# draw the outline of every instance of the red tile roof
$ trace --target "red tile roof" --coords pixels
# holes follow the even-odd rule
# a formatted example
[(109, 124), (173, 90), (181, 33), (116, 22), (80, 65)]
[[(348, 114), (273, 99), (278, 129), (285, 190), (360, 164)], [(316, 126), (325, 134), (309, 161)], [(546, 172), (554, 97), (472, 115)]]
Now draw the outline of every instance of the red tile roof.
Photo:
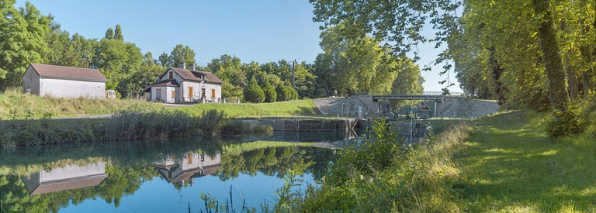
[(48, 78), (55, 78), (73, 80), (94, 81), (103, 82), (107, 82), (108, 80), (99, 70), (95, 69), (81, 68), (60, 66), (40, 64), (31, 64), (30, 67), (34, 69), (41, 77)]

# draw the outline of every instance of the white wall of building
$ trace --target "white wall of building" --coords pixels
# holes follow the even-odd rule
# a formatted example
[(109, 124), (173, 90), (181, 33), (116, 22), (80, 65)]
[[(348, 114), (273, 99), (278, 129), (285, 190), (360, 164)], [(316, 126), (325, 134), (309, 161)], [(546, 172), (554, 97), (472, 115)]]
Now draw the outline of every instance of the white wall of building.
[[(197, 101), (201, 99), (201, 83), (189, 81), (185, 81), (181, 83), (181, 86), (182, 90), (180, 91), (184, 100), (179, 100), (182, 102), (199, 102)], [(192, 86), (193, 90), (192, 92), (193, 94), (191, 99), (190, 93), (190, 89)]]
[(40, 89), (40, 76), (32, 69), (34, 68), (29, 67), (29, 68), (25, 73), (23, 76), (23, 92), (29, 92), (33, 94), (39, 95)]
[(45, 96), (49, 95), (55, 97), (60, 97), (71, 98), (82, 97), (104, 99), (106, 95), (105, 82), (78, 81), (76, 80), (52, 79), (43, 79), (43, 77), (40, 81), (40, 96)]
[[(176, 92), (176, 97), (177, 99), (178, 95), (179, 92), (176, 87), (167, 87), (163, 86), (165, 87), (151, 87), (151, 94), (150, 101), (159, 102), (171, 103), (175, 103), (177, 101), (171, 95), (173, 90), (174, 91)], [(157, 99), (158, 95), (158, 89), (159, 91), (159, 95), (160, 99), (159, 100)]]

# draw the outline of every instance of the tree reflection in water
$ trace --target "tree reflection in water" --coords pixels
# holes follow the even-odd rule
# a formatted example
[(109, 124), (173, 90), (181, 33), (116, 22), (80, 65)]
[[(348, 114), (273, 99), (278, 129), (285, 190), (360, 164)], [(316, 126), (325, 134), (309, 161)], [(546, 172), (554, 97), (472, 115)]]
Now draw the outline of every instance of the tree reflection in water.
[[(196, 155), (200, 159), (205, 157), (209, 160), (214, 156), (219, 156), (218, 168), (203, 166), (196, 170), (186, 170), (194, 173), (190, 176), (181, 180), (172, 179), (168, 181), (177, 189), (190, 186), (194, 179), (206, 175), (216, 176), (223, 181), (229, 180), (237, 177), (241, 174), (247, 174), (253, 176), (260, 172), (266, 175), (283, 178), (290, 168), (300, 174), (309, 173), (313, 175), (316, 180), (320, 180), (333, 156), (333, 150), (308, 147), (300, 147), (293, 143), (277, 143), (276, 147), (229, 149), (229, 144), (237, 144), (239, 141), (216, 139), (182, 139), (178, 140), (100, 144), (87, 144), (83, 146), (48, 146), (23, 149), (6, 149), (0, 150), (0, 212), (56, 212), (73, 204), (77, 205), (88, 199), (104, 200), (108, 204), (118, 207), (124, 196), (131, 196), (138, 191), (142, 184), (155, 178), (168, 179), (157, 165), (165, 160), (175, 158), (188, 160), (189, 153), (196, 163)], [(105, 178), (99, 184), (67, 190), (50, 192), (32, 196), (32, 191), (26, 187), (24, 180), (31, 179), (32, 174), (42, 172), (50, 172), (55, 169), (67, 167), (84, 167), (97, 164), (98, 162), (105, 163)]]

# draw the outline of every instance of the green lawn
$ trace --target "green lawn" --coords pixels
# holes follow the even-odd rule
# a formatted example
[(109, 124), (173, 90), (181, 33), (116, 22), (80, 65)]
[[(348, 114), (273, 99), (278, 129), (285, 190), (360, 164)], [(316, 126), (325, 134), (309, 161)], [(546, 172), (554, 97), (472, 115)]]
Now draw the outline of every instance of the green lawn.
[(574, 145), (571, 138), (555, 140), (549, 139), (543, 131), (544, 127), (542, 123), (546, 115), (531, 112), (514, 111), (474, 121), (475, 132), (470, 138), (462, 155), (457, 160), (461, 167), (461, 176), (468, 178), (479, 184), (469, 194), (469, 208), (471, 212), (596, 212), (596, 157), (594, 149), (587, 149), (583, 146)]
[(291, 117), (296, 115), (301, 116), (308, 116), (317, 115), (315, 110), (317, 107), (313, 100), (299, 100), (297, 101), (291, 101), (271, 103), (267, 103), (253, 104), (249, 103), (235, 104), (224, 104), (220, 103), (204, 104), (200, 104), (190, 107), (181, 107), (169, 109), (167, 110), (177, 110), (186, 112), (193, 116), (200, 116), (205, 111), (213, 109), (222, 110), (230, 117)]

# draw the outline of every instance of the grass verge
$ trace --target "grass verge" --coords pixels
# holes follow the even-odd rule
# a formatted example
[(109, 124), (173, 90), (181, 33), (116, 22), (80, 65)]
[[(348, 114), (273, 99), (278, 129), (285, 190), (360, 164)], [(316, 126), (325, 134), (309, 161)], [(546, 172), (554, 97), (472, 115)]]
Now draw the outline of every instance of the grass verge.
[(70, 117), (75, 116), (98, 115), (113, 114), (123, 110), (133, 110), (137, 111), (154, 110), (164, 106), (161, 104), (148, 102), (143, 100), (129, 99), (98, 99), (76, 98), (69, 99), (65, 98), (43, 97), (35, 95), (21, 93), (18, 89), (9, 89), (0, 95), (0, 119), (22, 119), (31, 118), (54, 117)]
[(471, 137), (464, 153), (458, 161), (461, 165), (462, 175), (477, 182), (477, 187), (469, 193), (469, 211), (474, 212), (596, 212), (596, 171), (593, 167), (596, 163), (594, 140), (588, 142), (589, 138), (585, 135), (556, 139), (549, 139), (545, 133), (545, 122), (548, 118), (548, 114), (525, 111), (514, 111), (475, 121), (476, 133)]
[(223, 110), (229, 117), (291, 117), (296, 115), (307, 116), (318, 115), (315, 111), (317, 107), (313, 100), (299, 100), (297, 101), (291, 101), (271, 103), (249, 104), (251, 103), (233, 104), (223, 104), (219, 103), (207, 104), (200, 104), (190, 107), (183, 107), (168, 109), (169, 110), (185, 112), (192, 116), (200, 116), (204, 111), (213, 110), (211, 109)]

